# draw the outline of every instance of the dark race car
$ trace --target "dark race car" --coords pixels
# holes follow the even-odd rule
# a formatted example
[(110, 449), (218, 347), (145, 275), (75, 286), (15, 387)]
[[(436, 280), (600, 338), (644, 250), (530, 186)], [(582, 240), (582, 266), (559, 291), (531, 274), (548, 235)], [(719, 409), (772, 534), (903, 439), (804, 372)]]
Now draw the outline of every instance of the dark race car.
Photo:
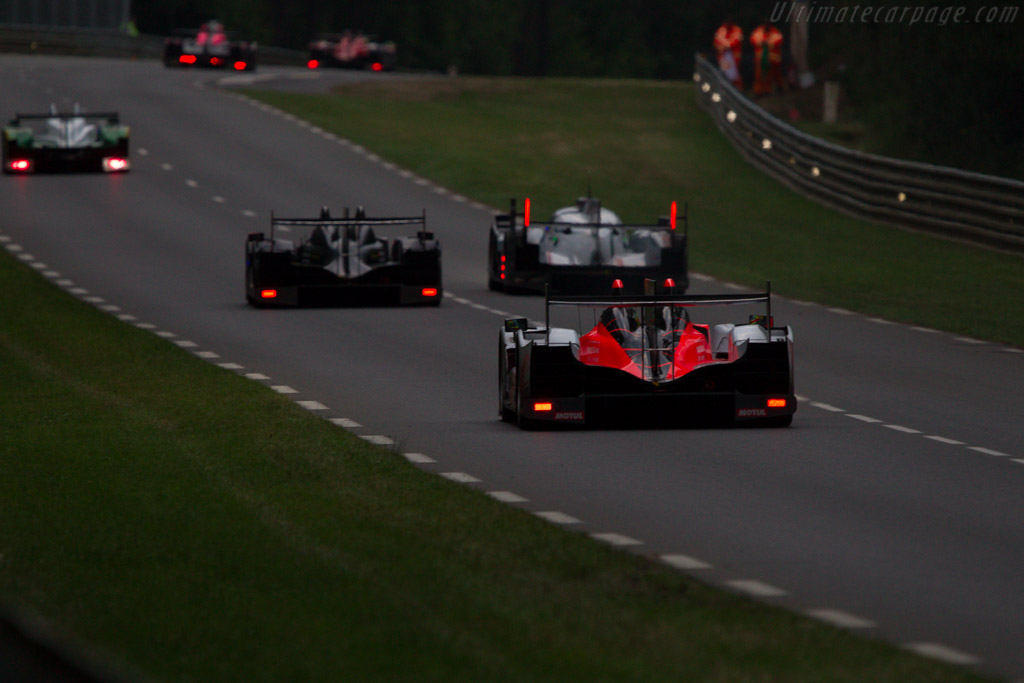
[[(671, 203), (670, 215), (651, 225), (626, 225), (613, 212), (601, 206), (598, 198), (578, 198), (576, 205), (559, 209), (546, 221), (531, 221), (529, 199), (525, 199), (523, 212), (518, 214), (514, 198), (507, 214), (497, 214), (491, 226), (488, 259), (488, 280), (490, 289), (509, 292), (543, 293), (548, 286), (552, 293), (601, 293), (612, 279), (621, 279), (631, 291), (640, 291), (644, 278), (674, 278), (678, 292), (684, 292), (688, 286), (687, 255), (687, 214), (677, 217), (676, 202)], [(683, 228), (676, 230), (679, 217)]]
[(312, 69), (328, 67), (360, 69), (369, 69), (375, 71), (391, 71), (396, 67), (397, 53), (395, 42), (389, 41), (382, 41), (357, 31), (346, 31), (339, 34), (324, 34), (316, 36), (310, 43), (307, 66)]
[(3, 129), (3, 169), (8, 173), (81, 171), (124, 172), (130, 170), (129, 149), (129, 127), (120, 123), (118, 114), (113, 112), (83, 113), (76, 104), (73, 112), (58, 112), (54, 105), (48, 114), (17, 114)]
[[(793, 379), (793, 330), (773, 325), (770, 290), (762, 293), (709, 295), (648, 294), (633, 296), (572, 296), (547, 299), (545, 326), (531, 327), (523, 318), (506, 320), (499, 336), (499, 411), (501, 418), (525, 428), (564, 426), (704, 426), (740, 423), (778, 427), (789, 426), (797, 407)], [(690, 310), (710, 311), (706, 306), (764, 305), (763, 312), (749, 317), (745, 323), (698, 323), (691, 320)], [(594, 323), (587, 332), (549, 325), (553, 307), (570, 307), (568, 318), (579, 328)]]
[(216, 21), (211, 21), (202, 25), (198, 30), (188, 29), (177, 29), (172, 36), (165, 39), (163, 54), (163, 64), (168, 67), (187, 67), (191, 66), (232, 69), (238, 71), (252, 70), (256, 69), (257, 42), (236, 39), (226, 33), (222, 24)]
[[(269, 238), (262, 233), (249, 234), (246, 245), (246, 299), (253, 306), (340, 306), (439, 305), (443, 295), (441, 275), (441, 250), (439, 241), (426, 228), (425, 216), (368, 218), (360, 207), (351, 217), (347, 209), (343, 218), (332, 218), (325, 207), (318, 218), (279, 218), (272, 215)], [(415, 226), (418, 230), (410, 236), (388, 238), (380, 236), (383, 231), (394, 226)], [(290, 234), (287, 240), (278, 236), (282, 231)]]

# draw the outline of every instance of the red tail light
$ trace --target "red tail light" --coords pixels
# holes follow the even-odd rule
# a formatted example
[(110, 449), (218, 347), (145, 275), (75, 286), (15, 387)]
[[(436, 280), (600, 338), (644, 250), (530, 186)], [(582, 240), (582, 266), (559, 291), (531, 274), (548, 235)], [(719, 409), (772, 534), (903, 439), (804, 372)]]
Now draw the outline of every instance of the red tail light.
[(317, 69), (320, 65), (318, 60), (314, 59), (310, 59), (307, 63), (307, 67), (310, 69)]
[(667, 278), (663, 284), (665, 291), (671, 292), (675, 287), (675, 283), (673, 278)]
[(529, 197), (524, 200), (524, 226), (529, 228), (530, 222), (530, 207), (531, 201)]
[(266, 289), (260, 291), (261, 298), (266, 299), (272, 299), (277, 297), (277, 290), (271, 289)]
[(32, 164), (31, 160), (25, 159), (14, 159), (9, 162), (8, 165), (9, 170), (17, 172), (27, 172), (32, 170)]
[(247, 63), (243, 61), (236, 61), (233, 65), (234, 69), (237, 70), (241, 71), (246, 69), (247, 67)]
[(130, 165), (129, 161), (126, 158), (112, 157), (103, 158), (102, 165), (104, 172), (114, 172), (125, 171), (129, 169)]
[(436, 297), (438, 294), (438, 289), (431, 287), (426, 287), (421, 290), (421, 295), (425, 297)]
[(670, 224), (671, 230), (675, 230), (677, 223), (677, 202), (673, 201), (670, 207)]
[(549, 402), (534, 402), (534, 412), (544, 412), (553, 410), (553, 404)]
[(211, 57), (210, 60), (210, 64), (214, 66), (221, 65), (222, 61), (220, 58), (216, 57)]
[(787, 400), (784, 398), (769, 398), (767, 401), (767, 408), (785, 408), (787, 404)]
[(620, 279), (615, 279), (612, 284), (613, 293), (622, 294), (624, 289), (624, 282)]
[(185, 64), (192, 64), (196, 63), (197, 59), (195, 55), (179, 55), (179, 62)]
[(383, 70), (383, 66), (382, 63), (378, 62), (374, 62), (371, 66), (371, 70), (379, 72)]

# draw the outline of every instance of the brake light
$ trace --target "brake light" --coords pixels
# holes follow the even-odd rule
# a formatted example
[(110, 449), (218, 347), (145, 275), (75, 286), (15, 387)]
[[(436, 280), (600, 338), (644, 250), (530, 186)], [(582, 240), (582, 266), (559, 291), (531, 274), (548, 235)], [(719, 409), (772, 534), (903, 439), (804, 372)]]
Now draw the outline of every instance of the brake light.
[(26, 172), (32, 170), (32, 165), (31, 160), (25, 159), (16, 159), (9, 162), (8, 167), (11, 171), (22, 172)]
[(179, 62), (185, 64), (192, 64), (196, 63), (197, 59), (195, 55), (179, 55)]
[(218, 65), (222, 63), (222, 60), (218, 57), (211, 57), (210, 60), (210, 64), (214, 66)]
[(104, 172), (116, 172), (128, 170), (130, 165), (128, 160), (124, 158), (114, 157), (108, 157), (103, 159), (102, 165)]
[(247, 67), (247, 63), (243, 61), (236, 61), (233, 66), (235, 70), (237, 70), (241, 71), (246, 69)]
[(383, 66), (382, 63), (378, 62), (374, 62), (370, 68), (374, 71), (379, 72), (383, 70)]
[(529, 227), (530, 223), (530, 207), (531, 201), (529, 197), (524, 200), (524, 227)]
[(437, 288), (430, 287), (426, 287), (421, 290), (421, 295), (425, 297), (435, 297), (439, 294)]
[(668, 278), (664, 281), (663, 286), (665, 290), (671, 292), (675, 287), (675, 283), (673, 278)]
[(784, 398), (770, 398), (767, 402), (767, 408), (785, 408), (787, 404), (787, 400)]
[(261, 298), (266, 299), (272, 299), (277, 297), (277, 290), (271, 289), (266, 289), (260, 291)]
[(615, 279), (612, 284), (613, 293), (622, 294), (624, 289), (624, 282), (620, 279)]
[(551, 411), (553, 408), (553, 404), (549, 402), (534, 402), (534, 412), (542, 412)]
[(307, 67), (311, 69), (315, 69), (319, 67), (319, 61), (315, 59), (310, 59), (307, 63)]
[(670, 226), (671, 230), (675, 230), (677, 223), (677, 201), (672, 201), (670, 208)]

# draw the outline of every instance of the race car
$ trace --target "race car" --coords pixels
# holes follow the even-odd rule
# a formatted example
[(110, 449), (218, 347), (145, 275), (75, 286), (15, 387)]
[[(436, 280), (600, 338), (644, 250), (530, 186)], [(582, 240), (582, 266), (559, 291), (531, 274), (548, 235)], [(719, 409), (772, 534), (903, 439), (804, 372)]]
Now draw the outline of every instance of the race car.
[(130, 169), (129, 148), (129, 127), (121, 124), (117, 112), (84, 113), (77, 104), (72, 112), (59, 112), (55, 105), (51, 105), (50, 112), (45, 114), (17, 114), (3, 129), (3, 167), (5, 172), (19, 174), (38, 172), (101, 171), (110, 173), (125, 172)]
[[(601, 206), (600, 200), (588, 196), (579, 198), (575, 205), (559, 209), (546, 221), (531, 221), (529, 197), (524, 202), (523, 213), (518, 213), (515, 199), (510, 200), (510, 212), (495, 215), (490, 232), (488, 262), (488, 282), (491, 290), (525, 293), (543, 293), (548, 286), (555, 293), (601, 293), (612, 279), (621, 279), (632, 291), (639, 291), (645, 278), (673, 278), (680, 293), (688, 288), (687, 253), (687, 213), (685, 207), (682, 216), (678, 216), (676, 202), (671, 203), (669, 216), (660, 218), (654, 225), (627, 225), (613, 212)], [(681, 218), (682, 230), (676, 230)]]
[(392, 41), (380, 41), (361, 32), (346, 31), (339, 34), (324, 34), (317, 36), (310, 42), (307, 66), (312, 69), (330, 67), (360, 69), (369, 69), (375, 71), (390, 71), (395, 68), (397, 59), (396, 44)]
[(163, 64), (168, 67), (183, 67), (194, 66), (216, 68), (228, 68), (238, 71), (252, 70), (256, 69), (257, 42), (232, 39), (226, 32), (222, 24), (216, 21), (209, 21), (200, 26), (199, 30), (189, 29), (177, 29), (172, 36), (165, 39), (163, 54)]
[[(440, 243), (426, 227), (425, 214), (415, 217), (368, 217), (361, 207), (351, 214), (347, 208), (342, 218), (333, 218), (325, 206), (317, 218), (279, 218), (272, 215), (269, 238), (262, 233), (249, 233), (246, 245), (246, 299), (252, 306), (334, 306), (439, 305), (443, 297)], [(413, 236), (385, 238), (380, 233), (395, 226), (417, 226)], [(289, 239), (278, 238), (277, 233), (287, 231)]]
[[(707, 426), (743, 423), (775, 427), (790, 426), (797, 407), (793, 378), (793, 334), (791, 328), (776, 326), (772, 317), (770, 286), (761, 294), (681, 295), (672, 293), (671, 282), (657, 295), (650, 280), (642, 295), (583, 295), (546, 298), (544, 326), (531, 326), (525, 318), (507, 318), (499, 336), (499, 416), (526, 429), (562, 426)], [(743, 323), (699, 323), (691, 320), (689, 310), (740, 305), (765, 305), (764, 313), (753, 314)], [(553, 307), (576, 324), (577, 329), (549, 325)], [(585, 332), (579, 329), (588, 317), (594, 326)]]

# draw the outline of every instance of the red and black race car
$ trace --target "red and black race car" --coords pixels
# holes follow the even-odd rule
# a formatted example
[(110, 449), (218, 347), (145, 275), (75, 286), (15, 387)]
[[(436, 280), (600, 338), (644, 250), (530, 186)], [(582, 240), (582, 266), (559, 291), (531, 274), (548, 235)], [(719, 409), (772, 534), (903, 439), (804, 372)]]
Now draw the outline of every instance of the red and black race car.
[[(318, 218), (279, 218), (272, 215), (269, 238), (262, 233), (249, 234), (246, 245), (246, 299), (253, 306), (366, 306), (417, 305), (438, 306), (443, 298), (440, 243), (426, 227), (425, 215), (414, 217), (367, 217), (361, 207), (351, 217), (347, 209), (342, 218), (333, 218), (325, 207)], [(380, 233), (394, 226), (417, 226), (416, 234), (410, 236), (387, 238)], [(284, 231), (289, 238), (279, 237)]]
[[(570, 296), (546, 299), (545, 326), (531, 326), (522, 318), (506, 320), (499, 338), (499, 412), (502, 419), (525, 428), (548, 428), (560, 425), (595, 426), (703, 426), (741, 423), (777, 427), (790, 426), (797, 407), (793, 381), (793, 337), (791, 328), (773, 324), (770, 289), (760, 294), (674, 295), (668, 282), (668, 293), (627, 296)], [(742, 304), (765, 305), (764, 312), (750, 316), (745, 323), (700, 323), (690, 320), (690, 310)], [(550, 325), (552, 308), (572, 308), (567, 318), (579, 326), (594, 323), (588, 331)]]
[(307, 66), (312, 69), (329, 67), (359, 69), (366, 69), (374, 71), (393, 71), (397, 60), (397, 50), (394, 41), (382, 41), (358, 31), (349, 30), (339, 34), (322, 34), (317, 36), (310, 42)]
[(177, 29), (172, 36), (165, 39), (163, 54), (163, 64), (168, 67), (188, 67), (192, 66), (229, 69), (239, 71), (254, 70), (256, 66), (257, 42), (238, 40), (228, 35), (220, 22), (210, 21), (205, 23), (198, 29)]

